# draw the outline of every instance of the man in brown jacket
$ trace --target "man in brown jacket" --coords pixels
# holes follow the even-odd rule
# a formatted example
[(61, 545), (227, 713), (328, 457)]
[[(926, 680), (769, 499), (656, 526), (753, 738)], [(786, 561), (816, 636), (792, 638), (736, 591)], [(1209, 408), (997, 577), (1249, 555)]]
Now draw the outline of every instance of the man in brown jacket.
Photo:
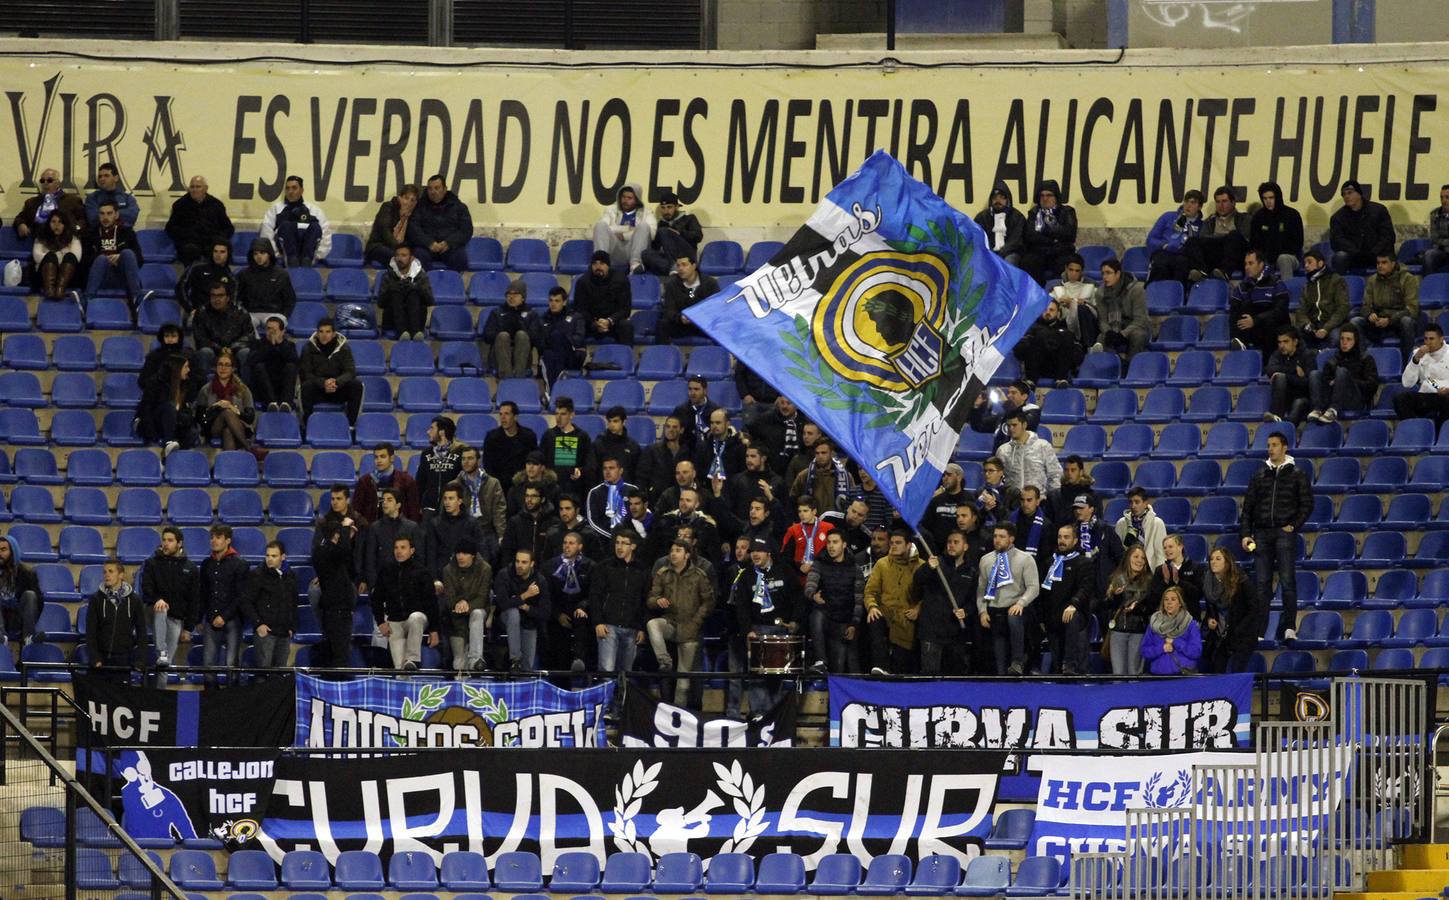
[(891, 532), (888, 555), (873, 567), (865, 587), (864, 603), (871, 642), (873, 663), (872, 674), (909, 674), (915, 670), (915, 626), (919, 606), (911, 601), (911, 589), (916, 571), (923, 562), (912, 554), (912, 544), (908, 533), (903, 530)]
[[(695, 671), (700, 645), (700, 632), (703, 624), (714, 608), (715, 592), (713, 583), (703, 568), (693, 563), (693, 550), (685, 540), (674, 540), (670, 546), (667, 564), (655, 570), (647, 600), (647, 609), (656, 615), (647, 622), (646, 630), (661, 671), (674, 671), (675, 664), (667, 649), (671, 641), (677, 645), (678, 667), (681, 671)], [(676, 696), (688, 696), (688, 681), (677, 681)]]

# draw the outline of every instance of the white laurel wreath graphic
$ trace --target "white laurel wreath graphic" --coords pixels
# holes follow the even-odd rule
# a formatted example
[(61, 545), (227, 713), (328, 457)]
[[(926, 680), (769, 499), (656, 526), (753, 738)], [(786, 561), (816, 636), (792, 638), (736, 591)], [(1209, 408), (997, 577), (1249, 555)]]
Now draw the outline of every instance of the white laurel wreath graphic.
[(755, 786), (752, 776), (744, 772), (739, 761), (735, 760), (730, 768), (715, 762), (714, 768), (718, 777), (717, 784), (721, 791), (734, 799), (734, 809), (739, 818), (731, 839), (724, 842), (719, 853), (747, 852), (755, 841), (766, 830), (765, 815), (765, 786)]
[(621, 852), (633, 852), (642, 853), (653, 859), (646, 842), (639, 839), (634, 819), (641, 810), (643, 798), (654, 791), (658, 784), (658, 775), (662, 766), (662, 762), (646, 767), (641, 759), (636, 762), (631, 772), (625, 776), (615, 791), (616, 804), (613, 810), (614, 817), (609, 826), (614, 838), (616, 848)]

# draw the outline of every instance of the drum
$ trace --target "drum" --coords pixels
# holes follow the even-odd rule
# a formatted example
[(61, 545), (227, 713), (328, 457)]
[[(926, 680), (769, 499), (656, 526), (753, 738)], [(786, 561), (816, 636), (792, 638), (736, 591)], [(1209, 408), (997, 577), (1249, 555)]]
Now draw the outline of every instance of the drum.
[(749, 642), (749, 668), (752, 673), (765, 675), (796, 674), (801, 672), (803, 665), (803, 637), (786, 635), (762, 635)]

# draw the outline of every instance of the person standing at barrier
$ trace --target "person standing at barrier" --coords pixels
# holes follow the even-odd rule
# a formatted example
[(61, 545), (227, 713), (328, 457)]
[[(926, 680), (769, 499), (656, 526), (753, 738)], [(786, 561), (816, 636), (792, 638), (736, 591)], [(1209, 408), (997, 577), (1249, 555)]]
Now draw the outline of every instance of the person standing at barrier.
[[(226, 649), (225, 664), (228, 670), (228, 682), (233, 684), (241, 653), (242, 631), (242, 601), (247, 589), (248, 565), (232, 545), (233, 532), (229, 525), (219, 524), (210, 528), (210, 555), (201, 565), (200, 580), (203, 644), (203, 665), (209, 668), (217, 666), (224, 645)], [(205, 682), (209, 687), (217, 684), (216, 672), (205, 673)]]
[(644, 639), (643, 620), (650, 579), (650, 574), (643, 560), (638, 558), (641, 538), (633, 527), (625, 523), (614, 530), (614, 557), (594, 569), (588, 608), (589, 618), (594, 624), (598, 648), (598, 667), (601, 672), (627, 672), (632, 670), (637, 647)]
[(1153, 608), (1158, 608), (1163, 595), (1169, 588), (1178, 590), (1188, 611), (1198, 623), (1203, 645), (1199, 665), (1200, 671), (1210, 671), (1214, 660), (1219, 631), (1222, 623), (1221, 615), (1216, 606), (1204, 598), (1203, 573), (1195, 561), (1185, 556), (1183, 540), (1179, 534), (1165, 536), (1162, 542), (1164, 562), (1154, 569), (1149, 591), (1149, 602)]
[(1001, 522), (993, 527), (993, 551), (983, 556), (979, 564), (976, 595), (980, 623), (990, 636), (994, 649), (996, 674), (1017, 676), (1025, 673), (1029, 662), (1026, 643), (1028, 609), (1041, 592), (1036, 563), (1032, 556), (1015, 547), (1016, 529), (1010, 522)]
[(125, 576), (125, 566), (119, 559), (111, 558), (104, 564), (102, 585), (88, 600), (85, 641), (93, 669), (105, 679), (128, 684), (133, 667), (145, 657), (148, 642), (145, 607)]
[(1093, 601), (1096, 595), (1096, 579), (1093, 562), (1081, 553), (1076, 526), (1069, 523), (1059, 527), (1056, 532), (1055, 552), (1040, 582), (1042, 614), (1054, 671), (1069, 676), (1088, 674), (1087, 663)]
[[(697, 671), (701, 631), (715, 604), (714, 585), (706, 570), (694, 562), (692, 546), (684, 540), (674, 540), (670, 545), (666, 564), (653, 571), (647, 602), (648, 611), (654, 616), (646, 622), (646, 631), (661, 672), (679, 671), (688, 672)], [(666, 699), (672, 697), (682, 704), (689, 695), (689, 680), (677, 680), (663, 691)], [(676, 656), (669, 653), (669, 644), (675, 644)]]
[(850, 551), (844, 531), (834, 530), (827, 533), (825, 539), (825, 552), (817, 558), (805, 579), (804, 598), (809, 608), (809, 622), (815, 671), (842, 674), (857, 672), (860, 666), (856, 640), (864, 613), (864, 596), (865, 578)]
[(295, 632), (295, 614), (298, 592), (295, 573), (285, 567), (286, 556), (284, 546), (274, 539), (266, 545), (263, 564), (252, 570), (248, 579), (247, 591), (242, 604), (246, 618), (252, 622), (254, 630), (253, 643), (256, 667), (260, 669), (286, 668), (290, 664), (291, 638)]
[(373, 616), (379, 631), (387, 640), (394, 668), (406, 672), (417, 671), (421, 662), (421, 649), (425, 634), (428, 646), (436, 648), (439, 642), (438, 598), (432, 577), (416, 557), (416, 547), (413, 536), (400, 534), (392, 542), (394, 560), (383, 566), (372, 593)]
[(157, 651), (156, 667), (165, 669), (177, 655), (179, 642), (189, 642), (200, 615), (199, 602), (199, 569), (185, 554), (181, 529), (170, 525), (163, 528), (158, 548), (143, 566), (141, 580), (141, 599), (152, 611), (153, 637)]
[(924, 562), (912, 554), (911, 534), (901, 529), (890, 532), (888, 555), (872, 568), (864, 589), (864, 605), (872, 652), (872, 674), (912, 674), (916, 668), (916, 623), (920, 607), (911, 595), (911, 588), (916, 571)]
[[(311, 559), (317, 578), (316, 605), (328, 654), (327, 664), (334, 668), (349, 667), (356, 600), (356, 585), (357, 574), (354, 552), (359, 526), (350, 516), (338, 521), (325, 520), (319, 527), (320, 539), (312, 546)], [(332, 496), (337, 497), (337, 485)]]
[(965, 626), (968, 618), (969, 598), (973, 597), (978, 573), (974, 562), (968, 558), (966, 536), (954, 529), (945, 536), (944, 557), (932, 555), (924, 566), (917, 567), (911, 593), (919, 600), (916, 633), (920, 650), (920, 675), (958, 675), (967, 673), (970, 657), (969, 632)]
[(1113, 675), (1141, 675), (1143, 662), (1141, 644), (1146, 630), (1148, 617), (1152, 611), (1150, 600), (1151, 570), (1144, 547), (1139, 544), (1128, 548), (1121, 562), (1109, 580), (1102, 606), (1103, 618), (1107, 622), (1109, 650)]
[(1154, 675), (1197, 674), (1203, 650), (1202, 634), (1199, 626), (1185, 606), (1182, 593), (1178, 588), (1172, 587), (1163, 592), (1161, 609), (1152, 614), (1141, 647), (1141, 655), (1148, 665), (1148, 671)]
[[(775, 560), (773, 544), (756, 538), (750, 545), (749, 564), (741, 567), (733, 582), (730, 599), (739, 630), (744, 636), (742, 648), (745, 657), (741, 670), (750, 664), (751, 645), (763, 636), (786, 636), (796, 633), (802, 615), (799, 584), (793, 572)], [(747, 684), (751, 715), (758, 716), (768, 711), (778, 697), (783, 685), (772, 686), (768, 681), (750, 680)]]
[[(396, 487), (383, 489), (380, 507), (382, 516), (367, 529), (366, 543), (361, 562), (363, 582), (359, 586), (359, 592), (368, 593), (368, 585), (376, 585), (384, 569), (395, 561), (394, 546), (396, 540), (406, 537), (411, 547), (418, 548), (423, 544), (423, 530), (416, 522), (403, 515), (403, 498)], [(418, 559), (418, 566), (425, 569), (425, 559)]]
[(1308, 476), (1287, 452), (1287, 438), (1276, 431), (1267, 438), (1268, 458), (1266, 465), (1250, 478), (1241, 508), (1239, 532), (1243, 549), (1254, 555), (1254, 571), (1257, 593), (1266, 602), (1273, 594), (1273, 577), (1276, 572), (1284, 604), (1276, 638), (1290, 641), (1296, 638), (1297, 590), (1295, 561), (1298, 548), (1298, 535), (1312, 511), (1314, 503), (1313, 492)]
[(1218, 546), (1210, 552), (1208, 560), (1208, 573), (1204, 580), (1204, 597), (1226, 616), (1226, 632), (1218, 647), (1219, 667), (1224, 672), (1233, 673), (1247, 671), (1249, 662), (1266, 628), (1268, 617), (1268, 599), (1262, 597), (1239, 567), (1227, 549)]

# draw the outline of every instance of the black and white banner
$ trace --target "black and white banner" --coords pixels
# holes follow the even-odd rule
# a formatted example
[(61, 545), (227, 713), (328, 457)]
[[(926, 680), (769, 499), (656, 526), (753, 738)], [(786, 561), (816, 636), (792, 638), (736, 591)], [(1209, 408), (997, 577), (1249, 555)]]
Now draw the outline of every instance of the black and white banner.
[(82, 747), (149, 745), (169, 747), (277, 747), (292, 744), (295, 722), (295, 688), (292, 676), (272, 678), (246, 685), (205, 691), (177, 691), (118, 684), (88, 675), (78, 675), (73, 682), (75, 700), (84, 714), (79, 742)]
[(940, 853), (966, 861), (980, 853), (981, 840), (989, 828), (1003, 752), (839, 750), (773, 748), (732, 750), (514, 750), (502, 754), (458, 749), (356, 758), (284, 757), (277, 762), (275, 787), (256, 841), (276, 860), (292, 849), (317, 849), (331, 860), (344, 850), (364, 849), (384, 855), (419, 850), (438, 860), (449, 850), (477, 850), (493, 861), (501, 853), (520, 849), (539, 852), (546, 873), (561, 852), (583, 850), (601, 858), (616, 852), (642, 852), (654, 859), (672, 851), (691, 851), (706, 859), (727, 851), (758, 856), (786, 849), (803, 855), (810, 870), (828, 853), (850, 852), (864, 861), (885, 853), (903, 853), (917, 859)]
[(624, 718), (619, 740), (623, 747), (699, 748), (793, 746), (799, 696), (793, 692), (784, 692), (772, 708), (747, 722), (724, 718), (706, 719), (695, 711), (664, 702), (637, 684), (632, 684), (626, 693)]

